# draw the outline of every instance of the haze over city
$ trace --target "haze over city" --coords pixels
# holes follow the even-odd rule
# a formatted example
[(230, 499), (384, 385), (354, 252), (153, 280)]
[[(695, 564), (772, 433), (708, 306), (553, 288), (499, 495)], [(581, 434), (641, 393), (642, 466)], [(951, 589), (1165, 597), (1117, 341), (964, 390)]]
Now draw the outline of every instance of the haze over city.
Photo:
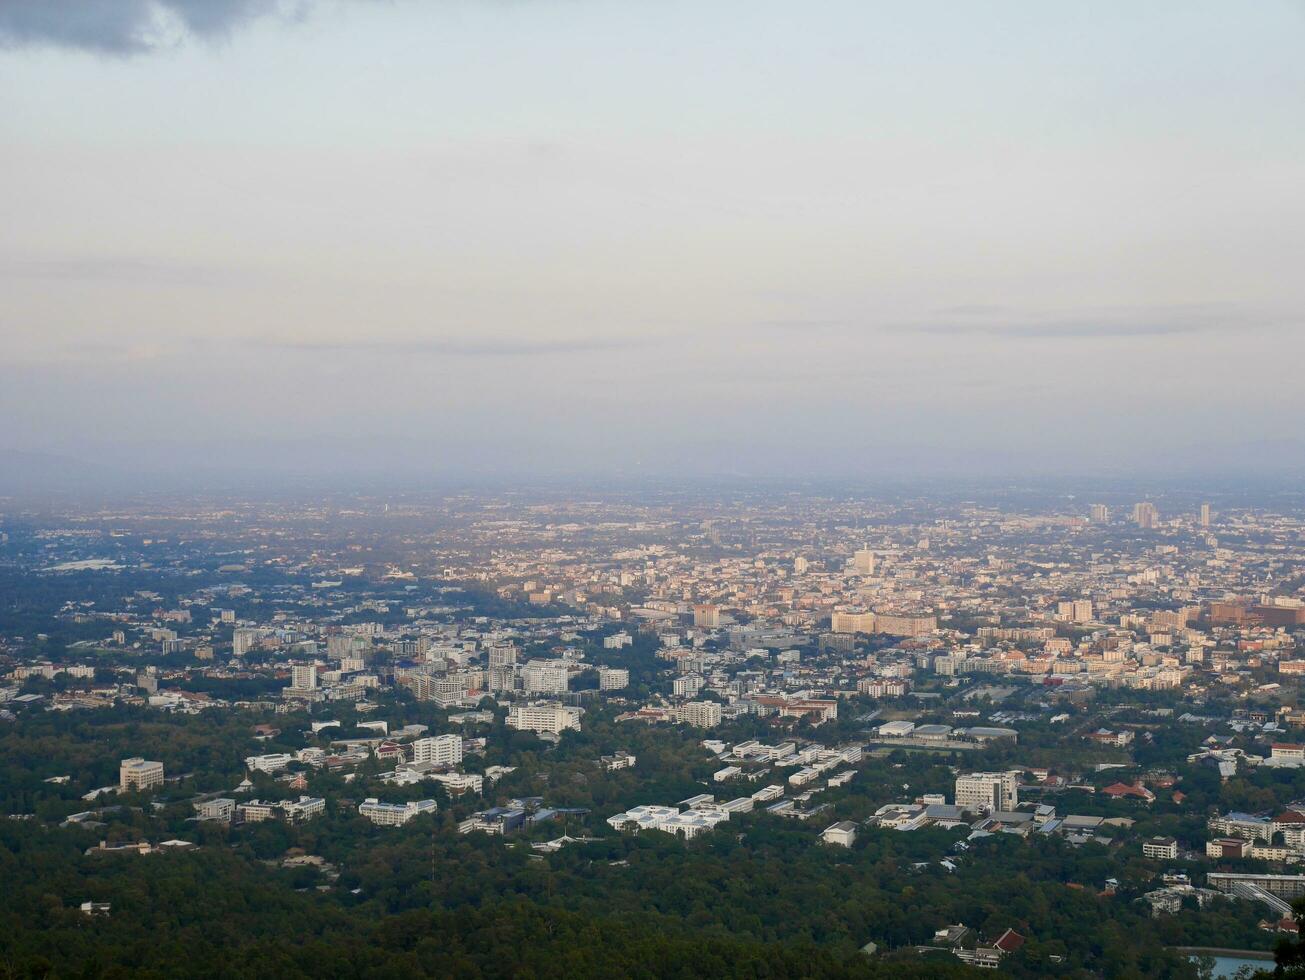
[(968, 474), (1299, 474), (1305, 247), (1304, 8), (1298, 3), (925, 4), (725, 2), (224, 2), (52, 3), (15, 0), (0, 5), (0, 418), (6, 457), (147, 472), (390, 473), (447, 477), (848, 477)]

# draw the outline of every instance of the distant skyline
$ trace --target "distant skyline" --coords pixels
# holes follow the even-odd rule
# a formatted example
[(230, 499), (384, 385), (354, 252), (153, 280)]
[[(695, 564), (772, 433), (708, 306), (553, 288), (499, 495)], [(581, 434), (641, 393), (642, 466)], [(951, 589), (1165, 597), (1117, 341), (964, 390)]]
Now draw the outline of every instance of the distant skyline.
[(7, 0), (0, 20), (0, 452), (53, 454), (148, 475), (172, 468), (246, 473), (512, 479), (930, 476), (949, 472), (1118, 475), (1305, 473), (1305, 384), (1305, 6), (1298, 2), (1098, 4), (483, 0), (344, 2)]

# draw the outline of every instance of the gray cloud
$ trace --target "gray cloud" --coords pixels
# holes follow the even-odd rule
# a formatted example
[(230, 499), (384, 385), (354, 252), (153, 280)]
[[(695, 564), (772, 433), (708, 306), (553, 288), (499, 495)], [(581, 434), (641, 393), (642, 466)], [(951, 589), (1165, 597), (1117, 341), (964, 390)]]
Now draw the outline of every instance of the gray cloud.
[(934, 323), (910, 325), (897, 329), (916, 334), (957, 336), (978, 335), (1018, 339), (1059, 339), (1068, 340), (1102, 338), (1133, 338), (1190, 334), (1214, 329), (1215, 324), (1196, 322), (1113, 322), (1092, 320), (1012, 323)]
[(136, 55), (168, 47), (187, 37), (211, 40), (227, 37), (231, 31), (270, 13), (295, 14), (303, 5), (283, 0), (0, 0), (0, 48), (45, 47), (68, 48), (118, 56)]
[(266, 342), (262, 346), (268, 349), (291, 353), (399, 356), (450, 356), (480, 358), (537, 356), (625, 350), (646, 345), (636, 340), (594, 339), (539, 341), (510, 339), (496, 340), (470, 340), (433, 338), (425, 340), (394, 342), (367, 341), (353, 342), (306, 341), (302, 342)]
[(1268, 311), (1242, 307), (1231, 303), (1193, 303), (1155, 306), (1106, 306), (1087, 309), (1073, 313), (1041, 313), (997, 306), (966, 306), (940, 310), (938, 320), (895, 325), (896, 331), (925, 335), (958, 336), (984, 336), (1013, 339), (1058, 340), (1122, 339), (1178, 336), (1236, 331), (1272, 329), (1294, 321)]

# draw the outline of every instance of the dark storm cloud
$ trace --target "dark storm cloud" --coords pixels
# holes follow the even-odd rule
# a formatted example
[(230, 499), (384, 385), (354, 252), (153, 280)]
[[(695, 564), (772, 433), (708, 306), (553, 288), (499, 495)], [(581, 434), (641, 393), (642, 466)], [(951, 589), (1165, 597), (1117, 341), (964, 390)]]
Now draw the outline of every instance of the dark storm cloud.
[(0, 47), (60, 47), (123, 56), (151, 52), (176, 41), (178, 35), (212, 40), (225, 37), (234, 29), (271, 12), (291, 13), (302, 5), (273, 0), (0, 0)]

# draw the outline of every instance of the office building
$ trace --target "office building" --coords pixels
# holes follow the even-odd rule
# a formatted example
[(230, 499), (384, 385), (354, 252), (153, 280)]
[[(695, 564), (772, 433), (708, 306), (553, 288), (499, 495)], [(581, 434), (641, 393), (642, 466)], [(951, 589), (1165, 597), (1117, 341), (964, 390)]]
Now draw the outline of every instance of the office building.
[(123, 759), (120, 765), (120, 780), (119, 787), (121, 792), (146, 791), (156, 786), (162, 785), (164, 781), (164, 767), (161, 762), (149, 761), (139, 757)]
[(970, 773), (958, 776), (955, 783), (955, 805), (967, 810), (987, 812), (1014, 810), (1018, 803), (1018, 771)]
[(452, 766), (461, 762), (463, 758), (463, 737), (455, 734), (445, 734), (443, 735), (421, 738), (413, 742), (413, 762)]
[(378, 826), (400, 826), (425, 813), (434, 813), (437, 807), (436, 801), (432, 799), (413, 801), (401, 804), (384, 803), (375, 798), (367, 798), (359, 807), (359, 813)]
[(584, 709), (549, 702), (544, 702), (528, 705), (514, 705), (509, 711), (506, 724), (511, 728), (536, 732), (558, 734), (569, 729), (580, 730), (581, 726), (580, 718)]

